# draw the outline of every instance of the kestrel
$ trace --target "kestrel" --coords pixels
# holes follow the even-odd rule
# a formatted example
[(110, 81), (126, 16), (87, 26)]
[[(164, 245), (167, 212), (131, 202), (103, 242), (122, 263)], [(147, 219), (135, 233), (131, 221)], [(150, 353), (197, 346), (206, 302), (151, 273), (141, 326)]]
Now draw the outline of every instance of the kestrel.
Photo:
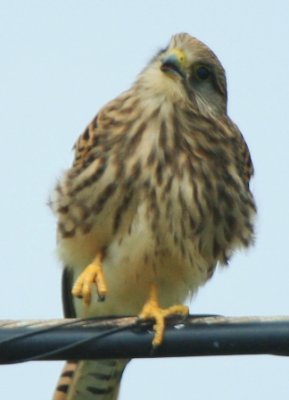
[[(163, 340), (165, 319), (170, 314), (188, 314), (188, 309), (183, 304), (186, 298), (191, 295), (212, 276), (217, 265), (225, 265), (235, 250), (248, 247), (253, 241), (253, 224), (256, 208), (249, 186), (253, 168), (248, 148), (240, 131), (227, 115), (227, 93), (225, 72), (218, 58), (205, 44), (185, 33), (173, 36), (167, 48), (157, 53), (129, 90), (122, 94), (102, 108), (75, 144), (75, 158), (72, 166), (59, 181), (51, 204), (58, 220), (58, 254), (65, 268), (63, 281), (66, 316), (82, 317), (138, 314), (142, 319), (155, 319), (153, 346), (159, 346)], [(117, 394), (118, 382), (127, 361), (107, 361), (101, 360), (67, 365), (55, 399), (114, 399)]]

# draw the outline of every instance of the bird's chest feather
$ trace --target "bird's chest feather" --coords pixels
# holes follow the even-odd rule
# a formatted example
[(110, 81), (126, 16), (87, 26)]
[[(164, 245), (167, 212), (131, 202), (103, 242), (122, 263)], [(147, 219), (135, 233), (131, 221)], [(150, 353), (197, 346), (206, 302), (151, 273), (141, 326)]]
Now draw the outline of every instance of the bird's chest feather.
[[(160, 212), (158, 223), (154, 223), (154, 215), (144, 202), (138, 206), (132, 218), (125, 221), (119, 231), (108, 244), (106, 248), (103, 266), (108, 288), (108, 295), (104, 303), (98, 303), (96, 296), (88, 310), (83, 310), (82, 302), (77, 302), (83, 315), (85, 311), (87, 316), (111, 314), (132, 314), (139, 313), (147, 298), (152, 283), (157, 287), (161, 305), (165, 307), (183, 302), (190, 293), (194, 293), (199, 286), (207, 280), (207, 275), (208, 266), (206, 262), (194, 248), (190, 252), (183, 254), (176, 244), (173, 235), (167, 231), (167, 226)], [(76, 277), (82, 270), (81, 266), (76, 266)], [(191, 254), (191, 259), (186, 254)]]
[[(185, 141), (173, 134), (168, 126), (154, 123), (149, 130), (144, 124), (124, 141), (104, 155), (97, 156), (93, 162), (77, 176), (67, 176), (59, 200), (65, 212), (60, 215), (59, 253), (64, 263), (73, 267), (78, 274), (101, 250), (105, 249), (104, 268), (112, 295), (100, 309), (105, 313), (114, 311), (115, 302), (111, 303), (115, 298), (122, 299), (119, 304), (122, 310), (134, 312), (144, 301), (151, 282), (158, 284), (161, 302), (164, 306), (181, 301), (211, 276), (218, 261), (225, 262), (232, 249), (241, 245), (242, 240), (250, 240), (252, 233), (250, 226), (250, 211), (244, 211), (244, 203), (250, 204), (250, 195), (244, 190), (230, 148), (226, 159), (222, 143), (214, 145), (214, 150), (193, 138)], [(136, 296), (130, 297), (130, 293), (137, 288)]]

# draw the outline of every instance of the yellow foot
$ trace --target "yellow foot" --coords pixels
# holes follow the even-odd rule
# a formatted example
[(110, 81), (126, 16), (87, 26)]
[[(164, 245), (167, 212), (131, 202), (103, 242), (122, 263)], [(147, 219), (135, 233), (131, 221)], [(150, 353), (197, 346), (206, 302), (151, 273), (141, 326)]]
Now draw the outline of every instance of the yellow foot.
[(91, 301), (92, 289), (93, 284), (95, 283), (100, 302), (105, 299), (107, 292), (107, 287), (104, 275), (102, 268), (102, 261), (103, 257), (102, 252), (95, 257), (92, 263), (87, 266), (77, 279), (72, 289), (72, 294), (79, 298), (83, 298), (84, 304), (89, 305)]
[(165, 309), (162, 309), (159, 304), (157, 296), (157, 291), (155, 286), (152, 286), (148, 300), (145, 304), (140, 314), (139, 313), (139, 318), (143, 320), (147, 320), (154, 319), (156, 324), (153, 326), (154, 332), (154, 338), (151, 344), (155, 347), (159, 346), (163, 342), (165, 327), (165, 319), (170, 316), (177, 315), (179, 314), (185, 317), (188, 315), (189, 311), (188, 307), (181, 305), (175, 305)]

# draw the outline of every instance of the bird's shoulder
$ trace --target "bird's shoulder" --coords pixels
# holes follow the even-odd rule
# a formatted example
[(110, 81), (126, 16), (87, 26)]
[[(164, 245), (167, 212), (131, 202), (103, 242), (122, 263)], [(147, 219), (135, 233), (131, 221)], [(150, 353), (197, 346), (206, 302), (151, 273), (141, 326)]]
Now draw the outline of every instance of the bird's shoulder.
[(251, 178), (254, 174), (254, 168), (250, 152), (247, 144), (241, 133), (240, 147), (240, 151), (242, 160), (243, 160), (243, 179), (247, 186), (249, 186), (249, 183)]
[(90, 157), (94, 157), (95, 151), (103, 152), (107, 146), (109, 146), (115, 142), (120, 135), (117, 135), (128, 125), (129, 119), (129, 114), (133, 113), (135, 101), (131, 91), (129, 90), (122, 93), (117, 97), (108, 103), (102, 108), (100, 110), (88, 125), (81, 135), (78, 138), (74, 145), (74, 157), (73, 168), (77, 168), (89, 163)]
[(89, 156), (91, 149), (95, 144), (96, 139), (98, 135), (99, 130), (98, 123), (99, 114), (97, 114), (78, 138), (73, 147), (74, 151), (74, 157), (73, 168), (82, 165), (86, 161)]
[(251, 179), (254, 174), (254, 168), (249, 148), (247, 143), (243, 135), (239, 129), (237, 125), (230, 120), (231, 129), (234, 134), (236, 153), (236, 157), (240, 175), (244, 182), (248, 188)]

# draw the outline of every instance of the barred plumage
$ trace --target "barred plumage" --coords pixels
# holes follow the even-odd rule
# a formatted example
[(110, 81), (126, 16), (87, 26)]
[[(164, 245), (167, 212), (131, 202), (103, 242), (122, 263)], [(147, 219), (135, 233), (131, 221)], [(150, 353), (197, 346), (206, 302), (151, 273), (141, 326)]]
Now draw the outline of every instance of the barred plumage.
[(74, 299), (77, 316), (86, 316), (139, 313), (146, 301), (152, 285), (156, 288), (160, 305), (167, 308), (175, 303), (181, 303), (211, 277), (217, 264), (226, 264), (234, 250), (249, 246), (253, 240), (253, 222), (256, 208), (249, 186), (253, 168), (248, 148), (238, 128), (227, 116), (227, 94), (225, 72), (217, 57), (206, 45), (185, 33), (173, 36), (168, 47), (157, 55), (140, 75), (132, 88), (121, 95), (102, 109), (79, 138), (75, 146), (75, 162), (59, 182), (51, 205), (58, 218), (58, 247), (61, 261), (72, 269), (76, 278), (99, 254), (109, 293), (104, 303), (97, 302), (97, 296), (92, 296), (90, 305), (86, 308), (80, 300)]
[[(53, 398), (53, 400), (116, 400), (118, 395), (121, 376), (129, 360), (109, 360), (83, 361), (79, 362), (70, 360), (65, 365), (58, 382)], [(63, 272), (62, 291), (64, 314), (66, 318), (76, 318), (76, 312), (73, 299), (71, 295), (72, 284), (74, 279), (72, 270), (66, 267)]]

